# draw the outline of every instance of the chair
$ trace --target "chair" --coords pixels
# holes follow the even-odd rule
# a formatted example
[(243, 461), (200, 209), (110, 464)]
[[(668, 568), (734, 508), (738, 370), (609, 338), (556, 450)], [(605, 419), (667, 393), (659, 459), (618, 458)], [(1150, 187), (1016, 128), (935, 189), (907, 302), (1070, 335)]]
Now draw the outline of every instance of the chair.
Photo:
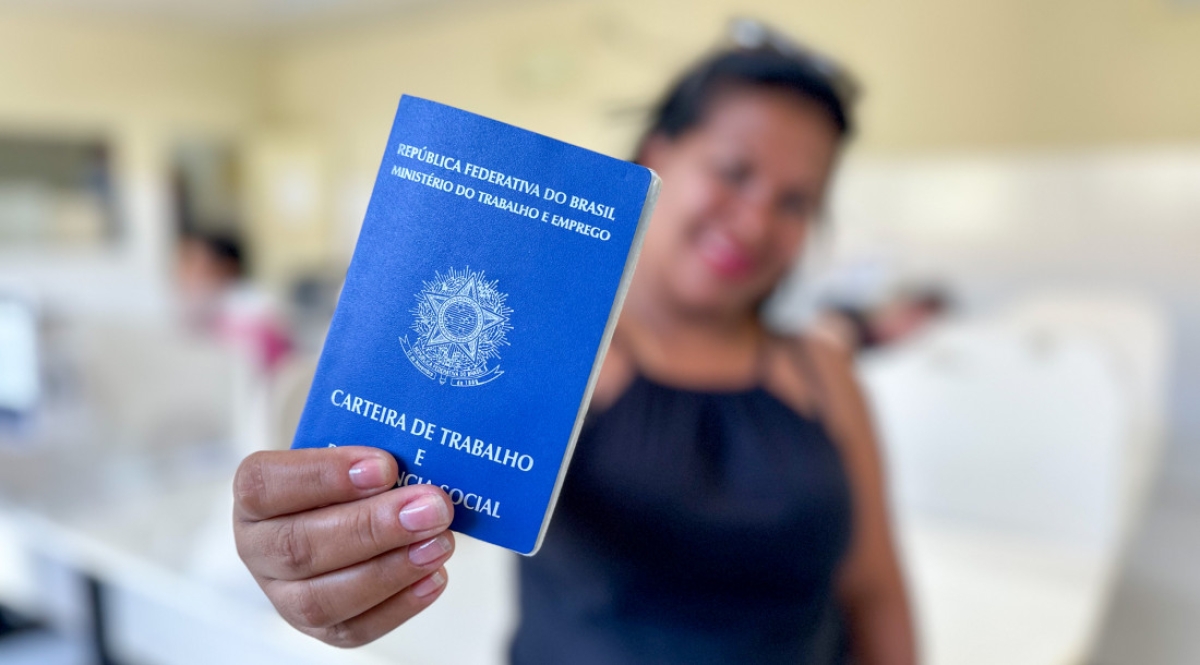
[(986, 323), (950, 323), (904, 347), (884, 352), (862, 364), (861, 377), (873, 405), (889, 469), (900, 540), (930, 663), (1061, 665), (1080, 662), (1086, 655), (1107, 599), (1121, 544), (1123, 505), (1122, 467), (1131, 413), (1104, 346), (1083, 336), (1030, 336), (1022, 331)]
[(991, 319), (995, 324), (1011, 329), (1032, 339), (1048, 340), (1065, 336), (1091, 340), (1104, 347), (1106, 359), (1130, 410), (1129, 429), (1122, 468), (1124, 505), (1128, 508), (1120, 518), (1124, 529), (1130, 528), (1147, 497), (1152, 480), (1156, 476), (1165, 443), (1166, 421), (1166, 392), (1170, 335), (1164, 315), (1154, 303), (1134, 293), (1119, 291), (1055, 291), (1034, 294), (1020, 299)]

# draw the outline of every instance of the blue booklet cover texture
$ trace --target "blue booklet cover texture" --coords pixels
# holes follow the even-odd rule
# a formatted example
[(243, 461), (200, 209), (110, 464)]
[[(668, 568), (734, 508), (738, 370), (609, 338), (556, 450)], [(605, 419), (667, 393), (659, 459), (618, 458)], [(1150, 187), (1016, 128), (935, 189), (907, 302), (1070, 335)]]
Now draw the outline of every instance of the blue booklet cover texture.
[(444, 488), (455, 503), (454, 530), (529, 555), (540, 545), (562, 481), (660, 182), (650, 170), (471, 113), (408, 95), (401, 99), (360, 235), (295, 438), (293, 448), (363, 445), (385, 448), (399, 460), (402, 484), (430, 483)]

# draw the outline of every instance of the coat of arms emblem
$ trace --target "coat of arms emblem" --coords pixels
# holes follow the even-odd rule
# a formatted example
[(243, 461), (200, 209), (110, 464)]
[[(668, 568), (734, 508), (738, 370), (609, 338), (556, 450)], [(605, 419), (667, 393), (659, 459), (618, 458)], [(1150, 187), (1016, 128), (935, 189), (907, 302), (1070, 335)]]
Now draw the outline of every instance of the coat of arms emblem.
[(424, 288), (416, 294), (416, 305), (411, 311), (414, 317), (411, 328), (416, 334), (416, 340), (410, 344), (407, 334), (399, 339), (408, 359), (420, 372), (442, 384), (449, 382), (452, 386), (476, 386), (491, 382), (504, 373), (498, 365), (500, 347), (507, 345), (505, 334), (512, 329), (509, 322), (512, 310), (504, 304), (508, 295), (497, 290), (497, 281), (486, 281), (483, 271), (472, 271), (468, 268), (462, 270), (450, 269), (446, 274), (436, 273), (433, 280), (424, 282)]

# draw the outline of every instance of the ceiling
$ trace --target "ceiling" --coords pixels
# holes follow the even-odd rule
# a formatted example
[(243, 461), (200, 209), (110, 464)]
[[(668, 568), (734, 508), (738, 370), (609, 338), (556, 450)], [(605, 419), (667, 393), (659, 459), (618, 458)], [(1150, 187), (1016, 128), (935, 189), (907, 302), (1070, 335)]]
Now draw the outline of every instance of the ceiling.
[(0, 0), (0, 9), (9, 8), (46, 10), (109, 18), (129, 18), (160, 21), (231, 32), (272, 33), (321, 23), (366, 19), (409, 9), (463, 2), (467, 0)]

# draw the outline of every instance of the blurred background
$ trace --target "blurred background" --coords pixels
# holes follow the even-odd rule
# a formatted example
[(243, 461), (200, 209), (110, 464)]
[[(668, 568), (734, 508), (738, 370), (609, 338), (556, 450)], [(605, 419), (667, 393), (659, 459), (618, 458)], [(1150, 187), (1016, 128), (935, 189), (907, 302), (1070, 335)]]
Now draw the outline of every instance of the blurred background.
[(802, 1), (551, 0), (0, 0), (0, 663), (497, 663), (514, 620), (512, 561), (504, 553), (462, 538), (445, 597), (403, 630), (355, 653), (326, 648), (283, 625), (235, 556), (229, 524), (229, 478), (239, 459), (256, 448), (287, 447), (359, 228), (399, 95), (421, 95), (617, 156), (628, 158), (649, 106), (677, 71), (717, 43), (738, 15), (759, 18), (843, 62), (864, 84), (858, 133), (842, 165), (829, 210), (830, 224), (773, 306), (780, 327), (815, 326), (863, 348), (859, 367), (882, 433), (900, 539), (926, 662), (938, 664), (1200, 663), (1200, 315), (1200, 3), (1193, 0)]

